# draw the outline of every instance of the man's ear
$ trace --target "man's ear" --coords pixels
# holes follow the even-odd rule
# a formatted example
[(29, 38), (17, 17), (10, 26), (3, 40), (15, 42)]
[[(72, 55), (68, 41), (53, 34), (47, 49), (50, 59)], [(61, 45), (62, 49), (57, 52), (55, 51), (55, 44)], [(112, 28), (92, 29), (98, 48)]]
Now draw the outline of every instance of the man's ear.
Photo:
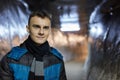
[(26, 25), (26, 29), (29, 34), (29, 27), (30, 26)]

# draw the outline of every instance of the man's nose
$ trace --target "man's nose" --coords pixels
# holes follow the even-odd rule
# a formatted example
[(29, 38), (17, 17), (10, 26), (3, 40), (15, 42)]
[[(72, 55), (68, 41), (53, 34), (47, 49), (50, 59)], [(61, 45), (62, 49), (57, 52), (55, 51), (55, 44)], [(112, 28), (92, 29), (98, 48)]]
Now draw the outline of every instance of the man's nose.
[(40, 29), (39, 32), (39, 34), (44, 34), (44, 29)]

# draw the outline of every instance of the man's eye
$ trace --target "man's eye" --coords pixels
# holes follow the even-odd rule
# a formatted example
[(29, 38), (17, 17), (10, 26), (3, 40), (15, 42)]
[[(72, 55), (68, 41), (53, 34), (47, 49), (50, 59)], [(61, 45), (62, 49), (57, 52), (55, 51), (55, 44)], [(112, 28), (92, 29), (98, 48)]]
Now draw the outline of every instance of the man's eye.
[(49, 29), (49, 26), (45, 26), (44, 29)]
[(37, 25), (33, 25), (34, 28), (41, 28)]

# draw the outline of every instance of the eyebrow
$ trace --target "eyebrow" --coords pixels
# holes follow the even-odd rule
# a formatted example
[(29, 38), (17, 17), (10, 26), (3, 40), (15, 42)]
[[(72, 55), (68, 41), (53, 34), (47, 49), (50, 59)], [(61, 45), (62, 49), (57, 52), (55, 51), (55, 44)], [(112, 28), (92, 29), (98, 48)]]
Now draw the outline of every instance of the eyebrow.
[(49, 28), (49, 26), (44, 26), (45, 28)]
[[(35, 24), (31, 25), (34, 27), (39, 27), (40, 28), (42, 26)], [(43, 26), (43, 28), (49, 28), (49, 26)]]

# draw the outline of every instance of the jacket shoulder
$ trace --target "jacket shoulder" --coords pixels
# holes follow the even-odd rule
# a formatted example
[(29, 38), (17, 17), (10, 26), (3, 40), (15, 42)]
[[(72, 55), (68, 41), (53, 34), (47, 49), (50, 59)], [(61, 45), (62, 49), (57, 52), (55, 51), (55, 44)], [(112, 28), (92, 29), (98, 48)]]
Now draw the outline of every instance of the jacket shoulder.
[(52, 47), (51, 48), (51, 53), (58, 57), (58, 58), (63, 59), (63, 57), (61, 53), (56, 49)]
[(27, 52), (27, 49), (17, 46), (18, 47), (13, 47), (7, 56), (13, 59), (18, 60)]

